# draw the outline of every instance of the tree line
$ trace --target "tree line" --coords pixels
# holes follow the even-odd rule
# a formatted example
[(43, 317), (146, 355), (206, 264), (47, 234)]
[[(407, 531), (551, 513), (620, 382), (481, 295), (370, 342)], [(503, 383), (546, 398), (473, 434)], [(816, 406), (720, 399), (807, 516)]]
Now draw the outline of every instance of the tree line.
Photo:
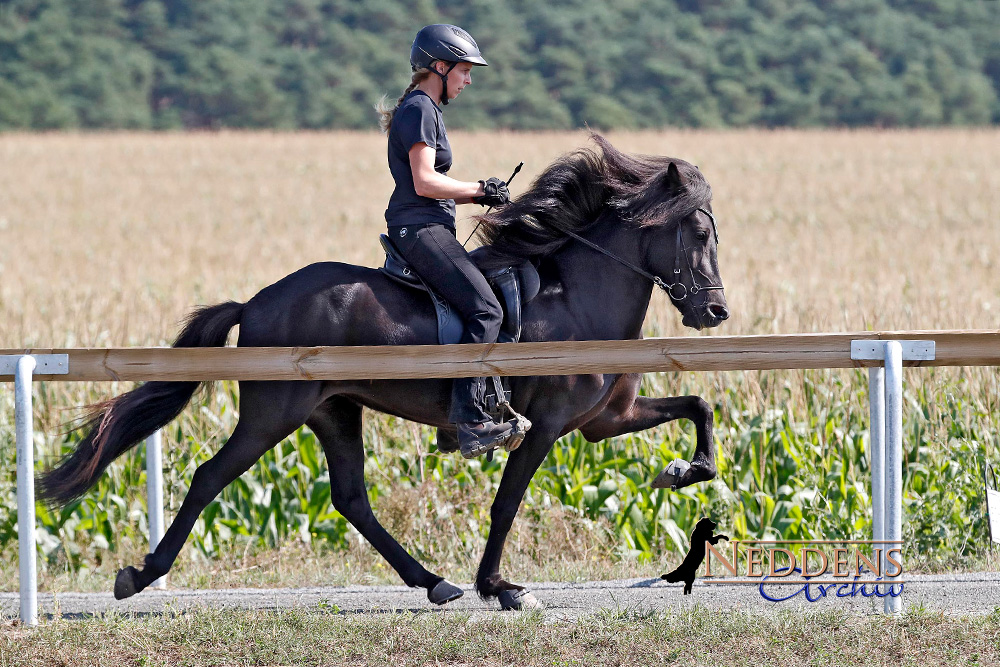
[(477, 69), (457, 111), (449, 114), (449, 127), (530, 129), (597, 128), (792, 126), (876, 126), (889, 127), (1000, 124), (1000, 1), (984, 0), (618, 0), (612, 3), (579, 0), (85, 0), (0, 0), (0, 129), (376, 128), (373, 104), (383, 93), (394, 100), (409, 81), (408, 54), (413, 35), (424, 23), (459, 23), (475, 36), (491, 66)]

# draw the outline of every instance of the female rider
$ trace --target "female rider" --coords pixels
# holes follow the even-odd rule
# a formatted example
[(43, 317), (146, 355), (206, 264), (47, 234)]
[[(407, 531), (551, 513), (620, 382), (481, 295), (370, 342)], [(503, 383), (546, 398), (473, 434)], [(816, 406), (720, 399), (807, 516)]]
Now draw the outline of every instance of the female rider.
[[(474, 39), (458, 26), (429, 24), (418, 32), (411, 49), (410, 62), (413, 73), (411, 83), (392, 109), (381, 103), (376, 107), (380, 115), (380, 126), (388, 135), (388, 164), (396, 185), (385, 213), (390, 240), (421, 278), (458, 311), (466, 324), (462, 343), (496, 342), (502, 319), (502, 309), (492, 290), (456, 236), (455, 204), (475, 203), (487, 206), (502, 206), (510, 200), (505, 182), (495, 177), (476, 183), (456, 180), (446, 175), (452, 165), (452, 152), (445, 129), (441, 107), (459, 95), (470, 82), (473, 66), (487, 66)], [(483, 409), (485, 382), (483, 378), (456, 378), (453, 383), (449, 421), (457, 425), (460, 448), (464, 458), (472, 458), (504, 443), (514, 429), (513, 422), (494, 423)]]

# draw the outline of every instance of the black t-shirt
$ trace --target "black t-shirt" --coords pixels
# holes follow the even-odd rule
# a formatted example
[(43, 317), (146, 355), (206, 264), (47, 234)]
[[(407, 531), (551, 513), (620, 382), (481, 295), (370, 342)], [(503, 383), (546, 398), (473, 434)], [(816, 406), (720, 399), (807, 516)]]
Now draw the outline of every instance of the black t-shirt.
[(452, 165), (452, 152), (445, 129), (442, 112), (424, 91), (415, 90), (406, 96), (394, 114), (388, 137), (388, 162), (395, 184), (385, 215), (388, 227), (437, 222), (455, 227), (455, 202), (451, 199), (435, 199), (421, 196), (416, 193), (408, 153), (415, 144), (422, 142), (436, 150), (434, 170), (445, 175)]

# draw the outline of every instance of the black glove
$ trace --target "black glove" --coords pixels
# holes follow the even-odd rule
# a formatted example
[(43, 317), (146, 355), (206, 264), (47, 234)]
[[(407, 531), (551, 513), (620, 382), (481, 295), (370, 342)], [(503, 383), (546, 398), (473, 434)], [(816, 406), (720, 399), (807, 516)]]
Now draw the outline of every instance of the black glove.
[(510, 195), (506, 183), (500, 179), (495, 177), (491, 177), (488, 179), (478, 181), (483, 185), (484, 195), (472, 197), (472, 202), (485, 206), (496, 207), (506, 205), (510, 200)]

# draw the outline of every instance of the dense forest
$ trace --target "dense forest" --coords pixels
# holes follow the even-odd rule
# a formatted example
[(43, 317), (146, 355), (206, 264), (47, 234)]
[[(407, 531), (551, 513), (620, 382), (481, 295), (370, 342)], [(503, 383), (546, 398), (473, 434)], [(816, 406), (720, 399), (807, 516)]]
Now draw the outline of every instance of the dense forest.
[(464, 26), (476, 37), (491, 67), (476, 69), (473, 84), (449, 114), (449, 127), (540, 129), (589, 126), (599, 128), (766, 126), (923, 126), (1000, 124), (1000, 3), (996, 0), (614, 0), (411, 0), (0, 0), (0, 129), (117, 128), (376, 128), (373, 104), (384, 93), (395, 99), (409, 80), (408, 51), (414, 34), (424, 23), (449, 22)]

